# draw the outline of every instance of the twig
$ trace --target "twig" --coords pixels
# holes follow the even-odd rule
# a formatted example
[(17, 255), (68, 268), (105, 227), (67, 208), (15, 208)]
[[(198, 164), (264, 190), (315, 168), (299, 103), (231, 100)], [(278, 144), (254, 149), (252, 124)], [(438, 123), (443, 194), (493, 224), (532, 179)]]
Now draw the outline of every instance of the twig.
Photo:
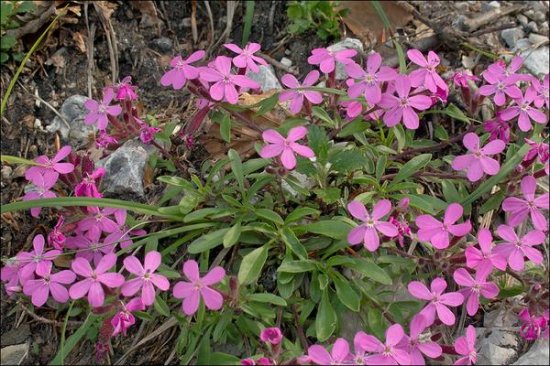
[(197, 2), (196, 0), (192, 0), (191, 4), (192, 8), (191, 19), (191, 27), (192, 33), (193, 43), (196, 44), (198, 40), (198, 35), (196, 18)]
[(32, 93), (18, 80), (17, 82), (22, 89), (45, 105), (57, 115), (63, 122), (66, 126), (66, 127), (70, 129), (70, 126), (68, 122), (54, 107), (39, 96), (38, 93), (34, 94)]
[(258, 52), (257, 54), (271, 64), (276, 67), (288, 73), (292, 74), (296, 76), (298, 75), (298, 72), (291, 67), (289, 67), (285, 65), (273, 58), (263, 53)]
[(87, 40), (88, 45), (87, 46), (87, 81), (88, 97), (91, 98), (93, 97), (92, 91), (93, 81), (94, 59), (94, 41), (96, 29), (96, 25), (94, 24), (90, 27), (89, 23), (88, 14), (88, 2), (84, 2), (84, 9), (85, 21), (88, 35)]
[[(19, 301), (16, 303), (29, 315), (34, 319), (42, 323), (47, 324), (51, 324), (57, 327), (62, 327), (64, 323), (58, 321), (45, 318), (40, 316), (36, 314), (24, 305)], [(81, 321), (68, 321), (67, 325), (74, 326), (79, 326), (84, 323)]]
[(500, 31), (517, 27), (518, 26), (514, 23), (510, 23), (502, 25), (491, 27), (484, 29), (482, 29), (471, 34), (472, 37), (476, 37), (485, 34)]
[(215, 34), (214, 25), (213, 15), (209, 4), (209, 1), (204, 1), (206, 10), (208, 15), (209, 20), (210, 32), (210, 42), (209, 49), (211, 48), (213, 43)]
[(56, 10), (56, 3), (54, 2), (48, 9), (41, 14), (39, 18), (30, 21), (21, 27), (11, 30), (6, 30), (6, 35), (13, 36), (18, 39), (27, 34), (32, 34), (37, 32), (44, 24), (48, 22), (50, 17), (55, 14)]
[(465, 31), (472, 32), (484, 25), (485, 25), (501, 17), (512, 13), (518, 11), (523, 10), (526, 6), (522, 4), (518, 5), (513, 5), (509, 7), (503, 8), (495, 8), (474, 18), (466, 19), (463, 23), (463, 30)]
[(296, 327), (296, 330), (301, 343), (304, 350), (308, 350), (309, 346), (302, 327), (299, 321), (299, 318), (296, 304), (292, 304), (292, 310), (294, 315)]

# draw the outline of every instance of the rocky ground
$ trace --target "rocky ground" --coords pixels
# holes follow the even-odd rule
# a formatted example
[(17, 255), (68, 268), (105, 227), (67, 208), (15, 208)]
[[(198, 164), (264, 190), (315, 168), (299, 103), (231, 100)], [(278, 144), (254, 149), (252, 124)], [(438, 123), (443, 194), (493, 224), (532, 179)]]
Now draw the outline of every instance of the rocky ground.
[[(159, 86), (159, 80), (173, 55), (201, 48), (212, 54), (218, 53), (217, 40), (239, 43), (242, 33), (243, 5), (237, 6), (228, 36), (223, 35), (228, 20), (225, 2), (211, 2), (212, 18), (201, 1), (194, 17), (191, 2), (155, 1), (154, 11), (125, 2), (111, 3), (101, 2), (101, 6), (74, 5), (74, 9), (50, 35), (25, 68), (8, 102), (8, 109), (1, 122), (1, 153), (31, 159), (42, 154), (51, 154), (59, 143), (69, 143), (77, 150), (92, 146), (89, 136), (94, 130), (82, 123), (85, 114), (84, 101), (89, 97), (97, 97), (104, 85), (130, 74), (139, 88), (143, 109), (161, 122), (178, 121), (183, 125), (194, 108), (187, 94)], [(362, 53), (375, 49), (383, 54), (389, 64), (397, 65), (397, 56), (391, 40), (395, 39), (407, 47), (437, 50), (447, 71), (465, 68), (477, 73), (496, 56), (520, 54), (525, 58), (525, 66), (532, 74), (539, 75), (549, 72), (548, 1), (517, 2), (477, 1), (448, 2), (442, 1), (411, 1), (410, 5), (417, 13), (406, 7), (401, 23), (395, 27), (393, 35), (381, 34), (378, 26), (365, 24), (359, 29), (349, 23), (342, 41), (331, 40), (332, 48), (351, 47)], [(311, 33), (294, 37), (286, 32), (285, 3), (277, 1), (257, 1), (250, 40), (260, 42), (264, 53), (270, 57), (270, 65), (251, 77), (262, 83), (262, 92), (281, 88), (278, 78), (290, 71), (302, 78), (310, 69), (306, 61), (311, 49), (325, 44)], [(57, 351), (60, 326), (54, 312), (46, 310), (36, 314), (27, 311), (6, 296), (2, 289), (1, 314), (2, 364), (31, 363), (47, 363)], [(534, 345), (527, 344), (518, 337), (518, 320), (510, 310), (512, 304), (503, 303), (501, 307), (486, 314), (479, 329), (480, 364), (548, 364), (548, 341), (537, 341)], [(107, 171), (102, 190), (109, 196), (152, 202), (163, 188), (153, 178), (162, 171), (148, 171), (147, 162), (152, 150), (136, 141), (127, 141), (116, 151), (98, 161)], [(25, 213), (2, 216), (1, 255), (8, 258), (29, 245), (34, 233), (55, 224), (55, 217), (46, 217), (38, 222)], [(23, 194), (24, 170), (3, 163), (1, 171), (2, 203), (12, 202)], [(152, 344), (132, 354), (125, 362), (165, 362), (158, 352), (151, 352)], [(67, 362), (87, 364), (91, 362), (89, 345), (83, 343)], [(1, 87), (4, 93), (17, 65), (2, 66)], [(131, 346), (134, 340), (132, 336), (115, 346), (115, 360)], [(192, 152), (187, 160), (198, 163), (209, 155), (200, 149)], [(168, 350), (176, 339), (170, 334), (165, 334), (160, 341)], [(37, 35), (30, 34), (22, 42), (28, 46)], [(117, 44), (117, 50), (109, 49), (109, 39)], [(192, 37), (194, 21), (197, 29), (196, 41)]]

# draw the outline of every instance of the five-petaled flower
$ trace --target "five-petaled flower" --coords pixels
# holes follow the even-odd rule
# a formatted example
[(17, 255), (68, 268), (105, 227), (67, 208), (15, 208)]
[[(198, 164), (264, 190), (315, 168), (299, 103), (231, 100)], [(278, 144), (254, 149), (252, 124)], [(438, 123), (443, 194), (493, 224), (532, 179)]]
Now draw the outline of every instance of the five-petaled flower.
[(497, 245), (494, 249), (495, 254), (507, 259), (508, 263), (513, 270), (518, 271), (523, 271), (525, 263), (524, 256), (525, 256), (531, 261), (536, 264), (541, 264), (543, 260), (541, 252), (532, 247), (544, 243), (546, 236), (543, 232), (536, 230), (532, 230), (520, 238), (518, 236), (512, 227), (505, 225), (500, 225), (497, 229), (497, 233), (501, 238), (505, 240), (504, 243)]
[(506, 145), (504, 141), (496, 139), (490, 142), (483, 147), (480, 146), (480, 139), (475, 133), (471, 132), (465, 135), (463, 139), (464, 146), (468, 149), (469, 153), (455, 157), (451, 165), (454, 170), (466, 170), (468, 179), (472, 182), (475, 182), (482, 178), (483, 174), (496, 175), (500, 170), (500, 165), (498, 161), (488, 156), (500, 154), (505, 149)]
[(410, 355), (411, 360), (410, 365), (425, 365), (424, 355), (432, 359), (437, 358), (442, 355), (442, 349), (440, 345), (433, 341), (421, 336), (422, 332), (428, 328), (429, 326), (425, 317), (420, 314), (416, 314), (412, 319), (409, 326), (410, 330), (410, 336), (405, 335), (401, 341), (400, 346), (407, 351)]
[(548, 222), (541, 210), (548, 210), (550, 203), (550, 194), (548, 193), (541, 194), (539, 197), (535, 197), (535, 191), (537, 186), (536, 179), (532, 176), (525, 176), (521, 182), (521, 189), (524, 199), (513, 197), (509, 197), (504, 200), (502, 204), (502, 209), (509, 213), (507, 224), (514, 227), (524, 222), (528, 215), (530, 215), (534, 228), (541, 231), (548, 231)]
[(419, 229), (417, 234), (420, 241), (429, 241), (436, 249), (444, 249), (448, 247), (450, 242), (449, 233), (457, 237), (461, 237), (469, 233), (472, 227), (469, 219), (462, 224), (454, 224), (463, 216), (463, 207), (457, 203), (452, 203), (446, 209), (443, 222), (439, 221), (430, 215), (421, 215), (416, 218), (416, 224)]
[(252, 71), (256, 73), (260, 71), (258, 64), (266, 66), (267, 62), (262, 58), (254, 55), (254, 53), (260, 51), (261, 45), (257, 43), (248, 43), (243, 49), (238, 46), (234, 44), (226, 44), (223, 46), (239, 55), (234, 57), (233, 57), (232, 61), (235, 66), (242, 69), (247, 68)]
[[(45, 155), (37, 157), (34, 161), (40, 165), (32, 166), (25, 171), (25, 178), (37, 186), (43, 183), (43, 180), (48, 182), (53, 181), (57, 181), (59, 177), (59, 174), (67, 174), (73, 172), (74, 168), (74, 165), (70, 163), (60, 163), (60, 161), (67, 157), (71, 152), (71, 146), (63, 146), (51, 160)], [(41, 175), (47, 176), (42, 179)]]
[(540, 110), (535, 106), (531, 106), (538, 94), (533, 86), (527, 88), (524, 95), (514, 98), (514, 104), (501, 112), (501, 117), (504, 121), (508, 121), (518, 116), (518, 125), (521, 131), (525, 132), (532, 129), (532, 125), (531, 120), (540, 124), (545, 124), (548, 120), (547, 114)]
[(189, 80), (197, 79), (199, 76), (199, 69), (191, 64), (200, 60), (204, 57), (206, 51), (200, 50), (192, 54), (185, 60), (179, 55), (173, 58), (170, 63), (172, 69), (166, 72), (162, 77), (160, 81), (161, 85), (166, 86), (172, 85), (175, 90), (181, 89), (186, 83)]
[(91, 99), (87, 100), (84, 105), (89, 111), (87, 115), (85, 116), (84, 123), (88, 125), (96, 123), (97, 128), (101, 131), (105, 131), (107, 127), (108, 123), (108, 115), (115, 117), (122, 113), (122, 108), (118, 105), (109, 105), (115, 97), (115, 94), (112, 88), (105, 88), (103, 98), (101, 102)]
[(357, 55), (357, 51), (353, 49), (345, 49), (337, 51), (331, 51), (325, 48), (318, 48), (312, 50), (312, 54), (307, 60), (309, 64), (314, 65), (319, 65), (320, 70), (324, 73), (328, 74), (334, 71), (336, 67), (336, 62), (346, 65), (354, 62), (352, 58)]
[(475, 328), (470, 324), (466, 329), (465, 335), (457, 338), (454, 344), (454, 348), (456, 352), (460, 355), (464, 356), (455, 361), (454, 365), (469, 365), (473, 364), (477, 362), (477, 353), (475, 345), (476, 339), (476, 333)]
[[(50, 190), (56, 183), (55, 176), (51, 174), (47, 174), (46, 172), (38, 172), (33, 177), (35, 184), (22, 198), (23, 201), (34, 200), (48, 198), (52, 198), (56, 197), (56, 194)], [(32, 207), (30, 210), (32, 217), (39, 217), (41, 211), (41, 207)]]
[(264, 159), (272, 158), (279, 155), (282, 165), (288, 170), (294, 169), (297, 163), (295, 154), (308, 158), (314, 158), (315, 156), (314, 152), (308, 146), (301, 145), (296, 142), (306, 136), (308, 132), (307, 128), (303, 126), (299, 126), (290, 129), (286, 138), (276, 131), (271, 129), (263, 132), (262, 137), (268, 144), (263, 147), (262, 148), (259, 154)]
[(410, 355), (406, 350), (402, 348), (400, 343), (405, 335), (402, 326), (399, 324), (394, 324), (387, 328), (385, 335), (387, 340), (383, 343), (375, 337), (371, 335), (368, 335), (359, 341), (361, 347), (368, 352), (373, 353), (370, 355), (365, 357), (365, 361), (367, 365), (410, 365)]
[(294, 115), (300, 112), (304, 103), (304, 97), (309, 102), (313, 104), (320, 104), (323, 100), (322, 95), (319, 91), (303, 90), (296, 90), (297, 88), (313, 86), (319, 78), (319, 71), (313, 70), (307, 74), (302, 85), (298, 81), (292, 74), (285, 74), (281, 79), (282, 83), (292, 90), (286, 90), (282, 91), (279, 97), (279, 100), (284, 101), (290, 101), (290, 110)]
[(75, 273), (69, 270), (65, 270), (51, 274), (52, 266), (52, 262), (47, 261), (43, 266), (37, 267), (36, 274), (42, 278), (36, 279), (29, 279), (24, 284), (23, 291), (26, 296), (31, 296), (31, 300), (34, 306), (40, 307), (46, 303), (50, 293), (55, 300), (60, 303), (65, 303), (69, 298), (69, 294), (65, 286), (75, 281), (76, 277)]
[(466, 302), (466, 308), (469, 315), (474, 316), (477, 312), (479, 308), (479, 299), (480, 295), (488, 299), (493, 299), (499, 294), (499, 288), (494, 282), (487, 282), (487, 278), (490, 274), (492, 270), (492, 266), (478, 266), (476, 273), (474, 278), (466, 269), (462, 268), (457, 269), (453, 274), (453, 278), (457, 284), (467, 288), (458, 291), (463, 294)]
[(380, 244), (379, 232), (388, 237), (393, 237), (397, 236), (399, 232), (396, 226), (392, 223), (381, 219), (391, 211), (391, 202), (388, 200), (381, 200), (375, 204), (371, 215), (360, 201), (353, 201), (348, 204), (347, 208), (349, 212), (353, 217), (362, 221), (362, 224), (350, 231), (348, 235), (348, 242), (353, 245), (363, 243), (366, 249), (372, 252), (377, 250)]
[(355, 63), (350, 63), (346, 65), (346, 72), (351, 78), (356, 79), (356, 82), (349, 86), (348, 93), (351, 98), (356, 98), (361, 95), (363, 95), (368, 103), (373, 106), (382, 99), (381, 82), (392, 80), (397, 76), (397, 72), (393, 69), (386, 66), (381, 67), (382, 59), (379, 53), (375, 52), (368, 57), (365, 70)]
[(122, 286), (121, 291), (124, 296), (132, 296), (138, 292), (141, 288), (141, 299), (144, 305), (148, 306), (153, 304), (155, 300), (155, 291), (154, 287), (158, 288), (162, 291), (167, 291), (170, 286), (168, 279), (165, 276), (155, 273), (161, 263), (162, 258), (160, 253), (157, 251), (150, 251), (145, 256), (143, 266), (135, 256), (126, 257), (123, 262), (127, 271), (135, 275), (137, 277), (125, 282)]
[(34, 272), (38, 270), (42, 273), (46, 273), (46, 270), (50, 262), (63, 253), (61, 251), (56, 249), (44, 252), (45, 239), (43, 235), (39, 234), (33, 238), (33, 252), (20, 252), (15, 256), (22, 266), (19, 272), (19, 276), (21, 280), (31, 277)]
[(338, 338), (333, 345), (330, 354), (323, 346), (317, 345), (309, 346), (307, 355), (310, 361), (318, 365), (341, 365), (348, 361), (350, 357), (349, 346), (348, 342), (343, 338)]
[(125, 305), (121, 300), (121, 310), (112, 318), (111, 323), (113, 327), (113, 332), (112, 336), (114, 337), (121, 332), (126, 337), (126, 332), (128, 328), (135, 324), (135, 318), (132, 312), (145, 310), (145, 306), (140, 298), (134, 298)]
[(201, 279), (197, 262), (193, 260), (187, 260), (183, 266), (183, 271), (190, 282), (183, 281), (177, 282), (173, 289), (173, 296), (179, 299), (183, 299), (182, 306), (183, 312), (187, 315), (193, 315), (198, 309), (201, 296), (207, 308), (211, 310), (218, 310), (222, 308), (223, 304), (223, 296), (217, 291), (209, 287), (222, 281), (225, 276), (225, 270), (221, 267), (215, 267), (203, 277)]
[(434, 322), (436, 313), (439, 319), (446, 325), (453, 325), (455, 322), (455, 316), (453, 313), (447, 306), (456, 307), (462, 304), (464, 300), (463, 295), (458, 292), (443, 293), (447, 286), (446, 280), (438, 277), (433, 280), (429, 289), (421, 282), (417, 281), (413, 281), (408, 284), (408, 290), (411, 295), (420, 299), (430, 301), (420, 312), (426, 319), (427, 323), (431, 325)]
[(409, 76), (412, 86), (416, 87), (423, 86), (434, 94), (436, 92), (438, 87), (444, 90), (448, 88), (446, 83), (437, 72), (436, 69), (440, 62), (439, 58), (435, 52), (429, 51), (427, 60), (419, 50), (415, 49), (407, 50), (407, 57), (414, 63), (420, 66), (420, 68), (411, 72)]
[(478, 249), (474, 246), (468, 246), (465, 251), (466, 265), (470, 268), (488, 267), (492, 268), (494, 267), (504, 272), (506, 268), (506, 259), (494, 252), (494, 248), (493, 237), (491, 233), (488, 229), (483, 228), (478, 231), (477, 238), (480, 249)]

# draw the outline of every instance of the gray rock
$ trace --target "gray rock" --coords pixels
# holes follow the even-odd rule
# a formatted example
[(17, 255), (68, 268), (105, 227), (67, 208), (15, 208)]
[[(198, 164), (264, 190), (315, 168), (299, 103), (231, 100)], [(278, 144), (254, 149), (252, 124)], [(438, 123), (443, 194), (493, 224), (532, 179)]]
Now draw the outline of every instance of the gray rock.
[(65, 100), (59, 112), (63, 117), (65, 121), (63, 121), (58, 115), (54, 118), (53, 122), (45, 128), (50, 132), (59, 132), (63, 140), (69, 143), (74, 148), (83, 144), (87, 143), (89, 135), (94, 133), (94, 126), (84, 124), (84, 118), (88, 111), (84, 106), (84, 103), (90, 98), (80, 95), (73, 95)]
[(513, 48), (515, 47), (518, 40), (523, 38), (525, 35), (523, 31), (520, 27), (516, 27), (518, 28), (514, 28), (506, 29), (501, 32), (501, 36), (508, 46), (508, 47)]
[(292, 60), (288, 59), (290, 58), (284, 57), (280, 60), (281, 64), (282, 64), (288, 67), (292, 66)]
[(29, 351), (29, 347), (27, 343), (15, 345), (4, 347), (0, 350), (0, 365), (21, 365), (27, 356)]
[(105, 159), (99, 161), (97, 165), (105, 167), (105, 174), (102, 181), (102, 191), (107, 197), (111, 196), (133, 198), (144, 198), (144, 192), (143, 182), (144, 172), (144, 168), (147, 161), (154, 148), (143, 144), (139, 141), (133, 140), (129, 140), (120, 147)]
[(538, 34), (532, 33), (531, 33), (528, 38), (531, 43), (535, 45), (536, 44), (547, 42), (549, 41), (549, 38), (546, 36)]
[(550, 355), (549, 351), (550, 349), (550, 345), (548, 340), (538, 339), (532, 346), (529, 351), (520, 357), (513, 365), (546, 365), (550, 364)]
[(528, 22), (529, 22), (528, 18), (524, 15), (523, 14), (519, 14), (517, 17), (517, 18), (521, 25), (526, 26), (527, 26)]
[[(312, 189), (315, 185), (316, 184), (315, 180), (311, 178), (306, 175), (299, 173), (295, 171), (291, 171), (288, 176), (291, 176), (297, 180), (299, 185), (304, 188), (308, 190)], [(297, 196), (298, 192), (287, 183), (285, 179), (282, 182), (282, 188), (293, 196)]]
[(514, 325), (518, 322), (517, 316), (513, 311), (502, 308), (487, 313), (484, 317), (484, 326), (476, 329), (478, 337), (478, 364), (504, 365), (508, 365), (517, 359), (519, 351), (522, 345), (522, 341), (517, 331), (512, 330)]
[[(338, 51), (346, 49), (353, 49), (360, 53), (364, 51), (363, 43), (358, 39), (351, 38), (347, 38), (326, 48), (330, 51)], [(343, 80), (347, 78), (347, 74), (345, 72), (343, 64), (337, 63), (336, 72), (336, 80)]]
[(257, 73), (250, 71), (247, 72), (247, 76), (260, 84), (262, 92), (266, 92), (273, 89), (281, 89), (282, 87), (276, 75), (272, 66), (270, 65), (267, 66), (261, 65), (259, 67), (259, 72)]
[(539, 31), (538, 27), (536, 22), (532, 21), (527, 24), (527, 28), (532, 32), (536, 32), (535, 33)]
[(491, 2), (482, 2), (481, 7), (481, 11), (483, 12), (487, 12), (493, 10), (497, 8), (500, 8), (500, 3), (497, 1), (493, 1)]
[[(455, 2), (454, 5), (454, 7), (458, 10), (462, 12), (465, 12), (469, 10), (469, 4), (466, 2)], [(482, 6), (485, 5), (484, 3)]]
[(30, 328), (29, 324), (24, 324), (17, 328), (14, 328), (6, 332), (2, 333), (0, 340), (0, 346), (4, 347), (7, 346), (20, 344), (26, 342), (31, 335)]
[(549, 33), (549, 23), (547, 20), (540, 25), (540, 31), (539, 33), (544, 35)]
[(159, 37), (161, 38), (157, 38), (152, 41), (152, 45), (160, 51), (166, 53), (172, 52), (173, 47), (173, 43), (171, 39), (167, 37)]
[(538, 76), (549, 73), (550, 65), (549, 58), (550, 50), (549, 46), (544, 46), (533, 50), (528, 49), (520, 53), (524, 60), (524, 65), (530, 72), (536, 76)]
[(503, 308), (501, 309), (497, 309), (490, 312), (486, 313), (484, 317), (483, 326), (487, 328), (500, 327), (512, 327), (518, 323), (518, 318), (516, 313), (511, 310), (507, 310)]
[(364, 331), (365, 327), (361, 318), (359, 314), (350, 310), (346, 309), (341, 315), (340, 320), (341, 327), (340, 331), (339, 336), (344, 338), (351, 344), (353, 344), (354, 338), (357, 332)]

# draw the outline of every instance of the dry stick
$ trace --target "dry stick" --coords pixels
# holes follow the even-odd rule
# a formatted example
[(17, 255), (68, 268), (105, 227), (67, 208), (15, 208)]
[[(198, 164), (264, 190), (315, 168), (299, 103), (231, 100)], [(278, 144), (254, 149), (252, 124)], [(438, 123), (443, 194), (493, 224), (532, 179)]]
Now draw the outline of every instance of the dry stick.
[(518, 11), (523, 10), (526, 6), (522, 4), (520, 5), (513, 5), (509, 7), (505, 8), (495, 8), (488, 12), (482, 14), (474, 18), (467, 18), (463, 24), (463, 28), (465, 31), (472, 32), (484, 25), (485, 25), (501, 17), (512, 13)]
[(214, 23), (213, 16), (209, 3), (209, 1), (204, 1), (209, 20), (210, 34), (210, 42), (209, 49), (212, 47), (214, 39), (215, 32), (214, 27)]
[(91, 98), (93, 97), (92, 88), (94, 81), (93, 75), (94, 67), (94, 41), (96, 29), (96, 25), (94, 24), (90, 27), (89, 23), (88, 14), (88, 2), (84, 2), (84, 7), (85, 21), (88, 35), (87, 42), (87, 54), (86, 52), (87, 60), (87, 81), (88, 97)]
[(192, 0), (191, 5), (192, 5), (191, 24), (193, 43), (196, 44), (198, 40), (198, 35), (196, 17), (197, 4), (197, 0)]
[(48, 22), (50, 17), (55, 14), (56, 10), (56, 5), (54, 2), (48, 9), (41, 14), (39, 18), (30, 21), (21, 27), (11, 30), (7, 30), (6, 33), (7, 36), (13, 36), (18, 39), (27, 34), (32, 34), (38, 32), (43, 25)]
[(37, 94), (35, 94), (31, 93), (19, 80), (17, 82), (20, 87), (26, 92), (45, 105), (57, 115), (62, 121), (66, 126), (67, 128), (71, 128), (67, 120), (50, 104), (43, 99)]
[(292, 304), (292, 310), (294, 315), (297, 333), (303, 348), (305, 350), (309, 348), (309, 346), (302, 327), (299, 321), (299, 318), (296, 304)]
[[(42, 323), (49, 324), (51, 324), (57, 327), (59, 327), (63, 326), (63, 323), (55, 320), (51, 320), (40, 316), (36, 314), (26, 307), (22, 302), (18, 301), (17, 304), (29, 315), (34, 319)], [(84, 323), (81, 321), (68, 321), (68, 325), (75, 326), (79, 326)]]

